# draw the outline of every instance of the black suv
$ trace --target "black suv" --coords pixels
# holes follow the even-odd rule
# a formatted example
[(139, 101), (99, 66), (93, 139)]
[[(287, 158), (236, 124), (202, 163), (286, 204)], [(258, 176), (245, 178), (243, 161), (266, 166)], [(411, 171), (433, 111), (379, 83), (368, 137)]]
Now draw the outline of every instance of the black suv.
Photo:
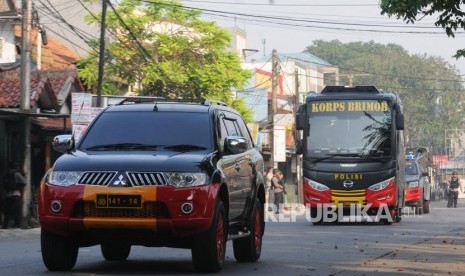
[(60, 157), (42, 180), (39, 197), (39, 215), (41, 227), (41, 247), (44, 264), (50, 270), (70, 270), (75, 266), (79, 247), (100, 245), (103, 257), (107, 260), (124, 260), (129, 256), (132, 245), (177, 247), (191, 249), (194, 268), (199, 271), (219, 271), (224, 261), (227, 239), (233, 240), (234, 255), (237, 260), (243, 262), (254, 262), (260, 258), (264, 229), (264, 209), (265, 195), (262, 157), (255, 147), (245, 122), (238, 112), (221, 103), (209, 101), (194, 103), (176, 102), (165, 100), (143, 98), (143, 103), (134, 103), (135, 99), (104, 109), (91, 124), (81, 139), (75, 144), (72, 135), (62, 135), (55, 137), (53, 145), (56, 150), (66, 153)]

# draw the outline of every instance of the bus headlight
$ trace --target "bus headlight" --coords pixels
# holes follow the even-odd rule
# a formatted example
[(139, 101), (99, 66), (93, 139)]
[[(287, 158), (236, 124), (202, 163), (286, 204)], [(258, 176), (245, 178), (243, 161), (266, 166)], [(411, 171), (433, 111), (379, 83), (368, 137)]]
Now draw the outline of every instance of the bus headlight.
[(305, 178), (306, 181), (309, 186), (314, 189), (318, 191), (325, 191), (330, 190), (328, 189), (330, 188), (325, 185), (309, 179)]
[(368, 189), (372, 191), (380, 191), (386, 188), (390, 183), (394, 181), (394, 177), (393, 177), (384, 181), (374, 184), (367, 188)]

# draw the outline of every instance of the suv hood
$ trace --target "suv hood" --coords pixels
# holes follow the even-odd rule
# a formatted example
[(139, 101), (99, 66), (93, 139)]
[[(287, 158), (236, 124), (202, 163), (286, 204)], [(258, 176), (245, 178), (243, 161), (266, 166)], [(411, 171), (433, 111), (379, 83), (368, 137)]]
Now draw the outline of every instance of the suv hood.
[(77, 151), (72, 153), (63, 155), (55, 162), (54, 169), (62, 171), (140, 171), (153, 172), (184, 171), (189, 172), (200, 171), (199, 167), (202, 162), (209, 153), (208, 151), (191, 151), (187, 152), (169, 151), (97, 151), (89, 152)]

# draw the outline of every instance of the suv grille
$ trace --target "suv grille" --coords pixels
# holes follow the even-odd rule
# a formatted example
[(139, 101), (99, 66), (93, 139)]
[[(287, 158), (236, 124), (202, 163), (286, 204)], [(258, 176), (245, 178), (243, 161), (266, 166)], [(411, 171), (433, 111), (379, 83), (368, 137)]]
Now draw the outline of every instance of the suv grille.
[(85, 172), (81, 177), (78, 182), (78, 183), (86, 185), (90, 185), (105, 186), (109, 185), (111, 179), (115, 176), (116, 172)]
[(156, 172), (129, 172), (127, 173), (128, 179), (129, 181), (132, 186), (151, 186), (162, 185), (166, 185), (166, 182), (162, 173)]
[[(165, 179), (162, 173), (158, 172), (127, 172), (127, 176), (129, 184), (136, 187), (143, 186), (149, 186), (166, 185)], [(110, 184), (117, 172), (85, 172), (80, 178), (78, 183), (84, 185), (107, 186)]]

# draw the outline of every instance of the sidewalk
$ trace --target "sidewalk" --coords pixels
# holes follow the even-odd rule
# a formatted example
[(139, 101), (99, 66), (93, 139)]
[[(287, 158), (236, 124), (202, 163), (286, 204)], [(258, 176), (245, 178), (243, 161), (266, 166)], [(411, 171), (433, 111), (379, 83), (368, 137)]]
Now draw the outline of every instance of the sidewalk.
[(38, 227), (39, 228), (24, 229), (16, 228), (4, 229), (0, 229), (0, 242), (11, 240), (24, 239), (30, 239), (39, 238), (40, 236), (40, 228)]

